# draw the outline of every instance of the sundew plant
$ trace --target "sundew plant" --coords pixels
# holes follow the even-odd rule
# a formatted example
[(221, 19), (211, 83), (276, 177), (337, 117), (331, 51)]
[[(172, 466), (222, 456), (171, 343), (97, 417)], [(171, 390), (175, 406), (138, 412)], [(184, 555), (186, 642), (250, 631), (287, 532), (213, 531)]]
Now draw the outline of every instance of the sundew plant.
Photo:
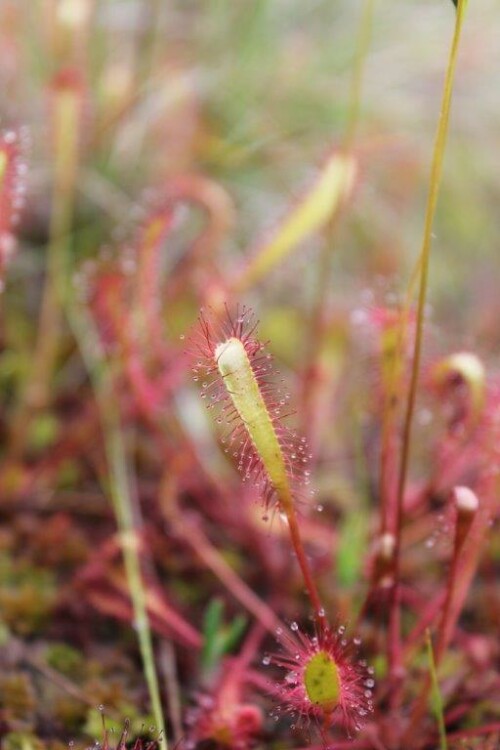
[(500, 13), (494, 0), (417, 0), (386, 4), (372, 0), (165, 2), (154, 0), (0, 0), (0, 750), (96, 749), (132, 750), (496, 750), (500, 747), (499, 536), (500, 431), (498, 205), (497, 135), (500, 124), (500, 99), (495, 85)]

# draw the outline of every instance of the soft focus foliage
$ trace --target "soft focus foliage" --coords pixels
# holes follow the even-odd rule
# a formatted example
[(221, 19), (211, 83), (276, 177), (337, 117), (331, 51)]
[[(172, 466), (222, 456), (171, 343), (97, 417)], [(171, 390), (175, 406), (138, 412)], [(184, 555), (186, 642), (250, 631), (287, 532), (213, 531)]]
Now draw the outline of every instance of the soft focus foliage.
[(408, 480), (401, 482), (405, 416), (419, 315), (409, 290), (421, 241), (429, 172), (443, 81), (457, 9), (447, 0), (410, 0), (404, 3), (244, 0), (0, 0), (0, 746), (9, 750), (84, 748), (155, 750), (163, 745), (188, 750), (314, 747), (361, 750), (497, 749), (500, 739), (500, 687), (498, 625), (500, 410), (498, 255), (500, 182), (498, 173), (500, 14), (497, 0), (469, 2), (460, 44), (451, 125), (433, 235), (422, 354), (410, 440)]

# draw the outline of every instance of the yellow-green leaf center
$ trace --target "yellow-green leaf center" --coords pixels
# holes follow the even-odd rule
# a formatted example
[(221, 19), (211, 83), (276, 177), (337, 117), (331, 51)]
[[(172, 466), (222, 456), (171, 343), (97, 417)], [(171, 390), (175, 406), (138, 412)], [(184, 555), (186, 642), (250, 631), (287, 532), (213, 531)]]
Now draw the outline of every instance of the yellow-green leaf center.
[(323, 651), (318, 651), (307, 663), (304, 672), (304, 682), (307, 696), (311, 702), (326, 711), (331, 711), (338, 702), (340, 691), (340, 683), (337, 665), (327, 652)]

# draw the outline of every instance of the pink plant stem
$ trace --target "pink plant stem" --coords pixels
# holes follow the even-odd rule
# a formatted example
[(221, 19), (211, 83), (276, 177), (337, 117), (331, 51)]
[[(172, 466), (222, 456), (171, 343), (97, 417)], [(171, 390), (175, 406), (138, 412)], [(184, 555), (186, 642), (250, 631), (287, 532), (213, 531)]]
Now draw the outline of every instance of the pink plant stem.
[(135, 297), (133, 308), (138, 319), (138, 336), (139, 344), (151, 349), (161, 348), (162, 344), (161, 305), (160, 306), (161, 292), (160, 282), (161, 278), (160, 251), (165, 240), (171, 230), (173, 221), (173, 210), (170, 206), (150, 217), (143, 230), (139, 248), (139, 253), (136, 276)]
[(192, 284), (194, 275), (200, 307), (210, 307), (216, 310), (221, 310), (223, 301), (229, 303), (232, 297), (230, 286), (222, 275), (217, 262), (218, 250), (223, 244), (234, 221), (234, 210), (230, 197), (220, 185), (200, 175), (187, 173), (172, 180), (167, 190), (167, 200), (174, 204), (188, 204), (203, 212), (205, 223), (201, 231), (194, 240), (184, 259), (183, 265), (169, 283), (169, 302), (174, 303), (185, 296), (186, 285)]
[(458, 576), (460, 568), (459, 562), (460, 552), (455, 549), (451, 565), (450, 570), (442, 616), (439, 628), (439, 633), (434, 655), (436, 667), (438, 667), (450, 642), (457, 619), (466, 596), (467, 590), (463, 591), (463, 597), (460, 597), (461, 601), (457, 601), (457, 590)]
[[(105, 543), (79, 575), (77, 581), (89, 592), (87, 596), (92, 600), (105, 599), (109, 612), (122, 619), (130, 621), (133, 617), (128, 584), (120, 573), (113, 572), (112, 565), (120, 553), (120, 542), (116, 536)], [(155, 620), (156, 630), (165, 637), (169, 637), (173, 634), (183, 644), (196, 649), (202, 648), (201, 637), (197, 630), (178, 613), (166, 599), (162, 589), (154, 582), (146, 580), (145, 593), (146, 604), (150, 617)], [(143, 558), (147, 552), (147, 546), (141, 536), (137, 536), (128, 540), (135, 545)]]
[(308, 595), (314, 610), (314, 616), (317, 627), (320, 633), (325, 628), (325, 615), (314, 579), (304, 550), (296, 513), (294, 507), (290, 504), (285, 507), (288, 522), (291, 541), (301, 570)]
[(382, 440), (380, 460), (379, 494), (381, 506), (381, 521), (380, 534), (393, 533), (396, 518), (392, 518), (394, 506), (394, 486), (395, 468), (396, 442), (396, 409), (392, 402), (392, 398), (396, 396), (392, 393), (388, 393), (388, 403), (385, 408), (382, 420)]
[[(443, 612), (439, 628), (437, 644), (435, 652), (435, 663), (437, 668), (441, 662), (450, 642), (469, 589), (478, 566), (483, 548), (484, 539), (488, 529), (492, 511), (486, 501), (478, 511), (469, 531), (465, 546), (459, 548), (455, 547), (449, 575)], [(414, 707), (409, 724), (403, 738), (410, 739), (426, 709), (428, 701), (428, 696), (431, 685), (430, 675), (428, 676), (423, 686), (421, 694)], [(498, 489), (497, 482), (489, 480), (483, 488), (482, 497), (489, 498), (494, 498)]]
[[(419, 697), (415, 703), (413, 708), (408, 726), (403, 736), (403, 741), (410, 741), (415, 734), (418, 726), (427, 709), (429, 697), (429, 692), (432, 685), (431, 676), (429, 672), (426, 677)], [(442, 636), (443, 632), (443, 623), (449, 621), (449, 608), (452, 597), (452, 587), (455, 580), (456, 572), (456, 566), (455, 561), (453, 561), (445, 597), (445, 601), (438, 642), (434, 657), (436, 670), (444, 652)]]
[(164, 639), (159, 646), (159, 653), (158, 658), (159, 666), (163, 679), (164, 688), (169, 708), (169, 718), (171, 722), (174, 746), (180, 744), (183, 733), (182, 720), (182, 702), (175, 655), (175, 650), (172, 643), (168, 639)]
[(234, 660), (243, 668), (248, 668), (255, 656), (255, 654), (258, 650), (263, 636), (264, 630), (261, 623), (257, 622), (253, 626), (249, 631), (238, 655)]
[(454, 555), (451, 571), (447, 597), (440, 629), (436, 651), (436, 665), (439, 663), (448, 646), (471, 584), (476, 573), (484, 546), (484, 541), (488, 531), (493, 509), (494, 498), (498, 497), (498, 481), (493, 478), (485, 482), (480, 492), (483, 501), (470, 528), (465, 546)]
[(447, 590), (438, 593), (428, 604), (423, 611), (417, 623), (406, 639), (404, 650), (405, 662), (409, 655), (419, 644), (420, 640), (442, 609), (447, 596)]
[(268, 631), (273, 634), (281, 624), (271, 608), (260, 599), (235, 572), (226, 562), (209, 540), (193, 518), (188, 519), (184, 513), (182, 520), (169, 519), (174, 523), (176, 532), (181, 535), (185, 542), (191, 546), (193, 550), (206, 566), (212, 571), (234, 596), (262, 625)]

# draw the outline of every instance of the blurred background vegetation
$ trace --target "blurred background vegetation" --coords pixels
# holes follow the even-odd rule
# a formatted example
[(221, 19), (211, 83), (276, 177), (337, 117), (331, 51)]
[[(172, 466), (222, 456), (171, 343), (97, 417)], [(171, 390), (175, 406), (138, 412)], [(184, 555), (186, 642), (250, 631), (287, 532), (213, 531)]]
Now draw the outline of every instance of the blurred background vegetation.
[[(216, 254), (219, 267), (230, 269), (271, 230), (301, 195), (333, 147), (341, 145), (349, 119), (353, 70), (363, 4), (360, 0), (45, 0), (0, 0), (0, 125), (5, 129), (26, 127), (26, 203), (17, 231), (19, 246), (7, 273), (2, 300), (0, 371), (3, 452), (8, 452), (9, 419), (18, 407), (32, 364), (50, 229), (54, 175), (53, 79), (63, 68), (78, 72), (75, 85), (82, 93), (81, 133), (67, 271), (72, 275), (108, 247), (120, 249), (144, 214), (144, 206), (178, 175), (202, 172), (224, 188), (234, 205), (231, 228)], [(384, 3), (375, 1), (371, 39), (363, 77), (361, 112), (354, 148), (361, 166), (354, 198), (331, 230), (310, 237), (294, 255), (241, 300), (254, 306), (277, 359), (293, 372), (300, 370), (307, 343), (307, 317), (315, 301), (318, 254), (327, 243), (335, 250), (327, 300), (332, 320), (332, 350), (351, 375), (343, 350), (351, 328), (371, 305), (389, 304), (404, 290), (420, 246), (430, 161), (443, 79), (455, 12), (451, 0), (412, 0)], [(130, 675), (140, 668), (130, 655), (135, 634), (122, 627), (116, 652), (108, 650), (117, 626), (99, 622), (91, 658), (82, 659), (84, 635), (72, 632), (72, 620), (57, 619), (58, 591), (90, 556), (93, 528), (102, 511), (88, 476), (92, 458), (61, 462), (54, 487), (67, 492), (62, 511), (39, 530), (31, 513), (2, 517), (0, 573), (1, 638), (5, 644), (36, 641), (26, 657), (38, 676), (18, 672), (15, 651), (11, 671), (0, 677), (0, 697), (5, 725), (17, 727), (6, 748), (16, 750), (40, 724), (40, 711), (50, 716), (46, 734), (97, 736), (100, 731), (99, 702), (110, 710), (110, 722), (128, 714), (139, 728), (148, 721), (146, 693)], [(430, 282), (430, 346), (444, 353), (471, 346), (492, 370), (498, 365), (500, 334), (499, 256), (500, 252), (500, 8), (497, 0), (470, 0), (458, 67), (449, 144), (436, 223)], [(361, 438), (353, 428), (363, 397), (351, 395), (336, 407), (338, 420), (325, 439), (323, 462), (314, 478), (320, 494), (327, 486), (345, 512), (345, 533), (339, 543), (338, 577), (349, 587), (358, 577), (368, 532), (356, 511), (367, 508), (359, 484), (336, 463), (340, 443), (355, 463)], [(44, 411), (30, 426), (27, 463), (29, 470), (56, 444), (66, 405)], [(53, 392), (74, 396), (87, 378), (74, 347), (66, 341), (60, 350)], [(195, 211), (170, 237), (164, 264), (175, 264), (201, 227)], [(175, 341), (197, 315), (189, 289), (186, 304), (177, 300), (165, 325)], [(77, 693), (54, 699), (40, 675), (53, 679), (55, 670), (64, 694), (66, 677), (78, 683)], [(370, 385), (363, 350), (352, 363), (353, 384)], [(177, 580), (179, 598), (185, 605), (193, 595)], [(2, 474), (7, 497), (18, 479)], [(63, 514), (68, 510), (88, 517), (81, 525)], [(147, 474), (151, 465), (134, 445)], [(56, 551), (52, 558), (44, 541), (48, 537)]]

